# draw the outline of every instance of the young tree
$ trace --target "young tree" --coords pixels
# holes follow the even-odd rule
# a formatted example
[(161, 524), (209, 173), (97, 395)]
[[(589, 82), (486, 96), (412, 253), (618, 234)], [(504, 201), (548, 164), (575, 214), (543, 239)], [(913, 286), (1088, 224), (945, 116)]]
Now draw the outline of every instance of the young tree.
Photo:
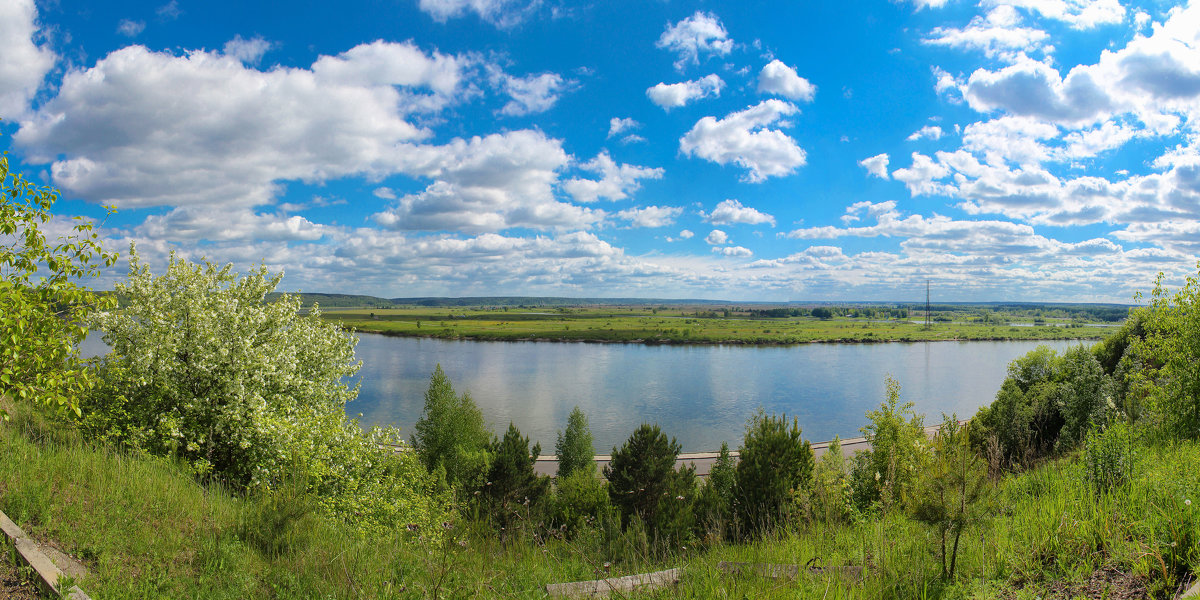
[(810, 444), (802, 439), (798, 420), (793, 418), (789, 426), (786, 416), (767, 415), (760, 409), (749, 422), (736, 469), (736, 504), (742, 526), (751, 534), (761, 534), (769, 532), (786, 521), (788, 509), (794, 493), (811, 487), (814, 463)]
[(511, 423), (503, 439), (492, 442), (491, 452), (493, 457), (486, 482), (481, 491), (488, 508), (488, 512), (497, 524), (506, 529), (511, 526), (517, 516), (514, 511), (520, 506), (539, 508), (549, 488), (549, 478), (537, 476), (534, 469), (537, 456), (540, 452), (540, 444), (535, 444), (531, 451), (528, 437), (522, 437), (515, 424)]
[(87, 334), (87, 324), (93, 314), (115, 305), (111, 297), (98, 296), (76, 282), (99, 275), (101, 268), (115, 263), (117, 254), (105, 251), (91, 221), (77, 216), (63, 237), (48, 240), (45, 233), (52, 223), (51, 209), (57, 198), (57, 190), (38, 186), (10, 171), (7, 156), (0, 156), (0, 286), (0, 395), (80, 414), (78, 399), (94, 382), (93, 373), (79, 360), (77, 345)]
[(853, 477), (855, 502), (861, 510), (865, 510), (876, 504), (885, 511), (897, 503), (911, 486), (927, 454), (927, 443), (923, 426), (923, 417), (915, 413), (911, 401), (901, 404), (899, 400), (900, 386), (896, 380), (889, 376), (885, 380), (886, 398), (878, 410), (868, 411), (866, 415), (870, 423), (861, 429), (872, 450), (860, 452), (855, 456)]
[(490, 460), (489, 449), (491, 438), (480, 411), (467, 392), (457, 396), (449, 379), (438, 363), (431, 377), (429, 387), (425, 393), (423, 414), (414, 427), (415, 432), (412, 436), (412, 444), (428, 470), (434, 473), (443, 473), (447, 483), (464, 491), (477, 489), (488, 471)]
[[(971, 449), (964, 431), (960, 426), (955, 415), (943, 416), (943, 424), (934, 437), (932, 459), (920, 476), (910, 504), (910, 509), (914, 518), (936, 530), (939, 538), (943, 577), (950, 579), (954, 577), (957, 556), (963, 532), (971, 525), (984, 518), (988, 512), (988, 501), (992, 492), (984, 463)], [(948, 553), (947, 545), (951, 537), (952, 545)]]
[(1150, 412), (1170, 434), (1190, 439), (1200, 438), (1200, 273), (1186, 277), (1184, 286), (1172, 295), (1163, 284), (1163, 275), (1159, 273), (1150, 303), (1145, 312), (1146, 339), (1136, 341), (1133, 346), (1146, 368), (1130, 375), (1140, 393), (1147, 396)]
[(620, 448), (613, 447), (610, 464), (604, 468), (604, 476), (609, 482), (608, 489), (611, 501), (621, 513), (622, 526), (626, 526), (635, 515), (644, 523), (649, 533), (662, 543), (676, 541), (685, 537), (692, 527), (695, 484), (694, 468), (688, 467), (675, 470), (674, 464), (681, 447), (673, 438), (669, 439), (657, 425), (642, 424)]
[(594, 458), (593, 437), (589, 427), (587, 418), (577, 405), (569, 416), (566, 431), (558, 433), (555, 451), (558, 461), (557, 477), (566, 477), (577, 471), (585, 471), (589, 474), (594, 474), (595, 469)]
[(736, 464), (732, 457), (727, 443), (723, 442), (719, 454), (710, 471), (706, 484), (700, 489), (695, 510), (700, 534), (717, 534), (724, 535), (731, 527), (733, 518), (732, 509), (736, 487)]

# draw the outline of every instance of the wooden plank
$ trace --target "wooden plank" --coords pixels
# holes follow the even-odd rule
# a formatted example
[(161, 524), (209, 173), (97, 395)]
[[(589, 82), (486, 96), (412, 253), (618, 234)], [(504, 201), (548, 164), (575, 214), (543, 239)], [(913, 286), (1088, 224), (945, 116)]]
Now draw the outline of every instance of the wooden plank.
[(647, 590), (676, 585), (680, 580), (681, 570), (676, 568), (650, 573), (631, 575), (622, 577), (588, 581), (553, 584), (546, 585), (546, 592), (550, 597), (559, 598), (601, 598), (606, 597), (615, 592), (623, 594), (637, 590)]
[(817, 566), (805, 567), (793, 564), (754, 563), (721, 561), (718, 565), (718, 569), (728, 574), (735, 575), (749, 575), (774, 579), (795, 579), (802, 573), (812, 575), (833, 574), (858, 580), (862, 578), (863, 567), (859, 566), (839, 566), (823, 567)]
[[(47, 590), (56, 595), (60, 593), (58, 586), (63, 573), (38, 546), (35, 541), (27, 536), (23, 530), (0, 511), (0, 528), (15, 548), (20, 558), (37, 573), (42, 584)], [(88, 596), (76, 586), (72, 586), (64, 595), (70, 600), (91, 600)]]

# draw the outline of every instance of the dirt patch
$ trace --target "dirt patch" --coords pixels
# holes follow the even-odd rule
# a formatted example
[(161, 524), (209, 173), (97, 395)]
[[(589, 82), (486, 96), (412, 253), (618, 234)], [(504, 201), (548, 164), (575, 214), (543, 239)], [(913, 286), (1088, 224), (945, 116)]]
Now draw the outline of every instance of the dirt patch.
[(38, 592), (38, 588), (29, 576), (23, 576), (20, 569), (13, 563), (11, 550), (4, 552), (5, 556), (0, 557), (0, 598), (12, 600), (37, 600), (41, 597)]
[[(1081, 582), (1072, 582), (1056, 581), (1035, 583), (1019, 582), (1014, 585), (1015, 589), (1032, 588), (1042, 590), (1041, 596), (1046, 599), (1105, 598), (1117, 600), (1146, 599), (1150, 597), (1144, 577), (1112, 568), (1104, 568), (1093, 572), (1089, 577)], [(1010, 592), (1001, 594), (1000, 598), (1012, 598), (1016, 595)]]

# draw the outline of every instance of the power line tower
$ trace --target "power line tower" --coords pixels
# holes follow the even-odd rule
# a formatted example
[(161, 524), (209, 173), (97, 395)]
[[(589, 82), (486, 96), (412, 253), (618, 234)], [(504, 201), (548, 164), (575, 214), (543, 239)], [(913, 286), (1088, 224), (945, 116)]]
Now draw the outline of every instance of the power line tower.
[(927, 288), (926, 311), (925, 328), (927, 329), (931, 327), (930, 316), (930, 282), (927, 278)]

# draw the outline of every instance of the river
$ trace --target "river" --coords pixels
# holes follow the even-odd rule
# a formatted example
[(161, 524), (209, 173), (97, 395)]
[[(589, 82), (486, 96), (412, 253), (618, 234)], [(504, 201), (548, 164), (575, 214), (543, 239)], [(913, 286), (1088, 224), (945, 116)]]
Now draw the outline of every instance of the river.
[(911, 401), (929, 424), (940, 421), (942, 411), (966, 418), (993, 399), (1004, 378), (1008, 363), (1042, 343), (1061, 352), (1080, 341), (949, 342), (854, 344), (809, 344), (793, 346), (691, 346), (530, 342), (473, 342), (360, 334), (357, 356), (363, 361), (359, 399), (347, 406), (347, 413), (360, 414), (362, 425), (395, 424), (409, 434), (423, 409), (423, 394), (435, 365), (440, 363), (458, 391), (468, 391), (493, 429), (501, 435), (511, 421), (534, 442), (541, 441), (543, 454), (552, 454), (557, 430), (564, 429), (569, 413), (577, 404), (589, 418), (598, 452), (605, 453), (625, 440), (641, 422), (658, 423), (668, 435), (676, 437), (685, 452), (714, 450), (725, 440), (736, 450), (743, 436), (746, 421), (757, 408), (798, 417), (806, 439), (815, 441), (858, 436), (867, 410), (877, 408), (884, 398), (884, 377), (890, 373), (901, 385), (901, 401)]

